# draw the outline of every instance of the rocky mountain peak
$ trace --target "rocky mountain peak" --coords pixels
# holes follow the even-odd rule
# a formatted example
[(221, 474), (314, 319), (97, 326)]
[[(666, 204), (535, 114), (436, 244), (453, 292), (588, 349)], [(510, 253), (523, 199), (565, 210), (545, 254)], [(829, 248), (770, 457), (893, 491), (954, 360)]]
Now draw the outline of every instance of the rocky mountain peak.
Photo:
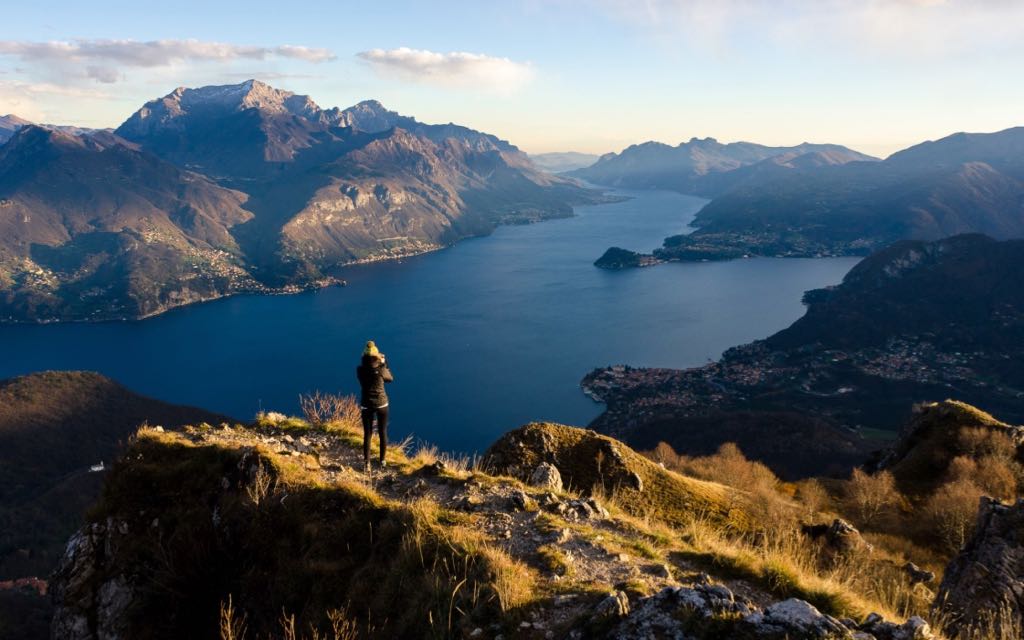
[(323, 110), (308, 96), (278, 89), (255, 79), (251, 79), (239, 84), (207, 86), (198, 88), (179, 87), (162, 98), (150, 101), (137, 111), (118, 129), (118, 133), (130, 138), (137, 138), (161, 129), (177, 129), (181, 127), (179, 120), (196, 112), (225, 114), (255, 109), (267, 114), (288, 114), (312, 120), (318, 120)]
[(415, 119), (387, 109), (379, 101), (370, 99), (362, 101), (338, 113), (337, 120), (339, 125), (352, 127), (368, 133), (375, 133), (396, 127), (413, 128), (418, 123)]
[(0, 127), (7, 125), (15, 125), (22, 126), (32, 124), (31, 122), (20, 117), (14, 114), (8, 114), (0, 117)]
[(208, 86), (195, 89), (178, 89), (167, 97), (176, 98), (182, 108), (218, 107), (238, 111), (249, 109), (257, 109), (272, 113), (288, 113), (305, 117), (313, 116), (320, 111), (319, 107), (307, 96), (275, 88), (258, 80), (252, 79), (236, 85)]
[(50, 128), (29, 123), (19, 128), (11, 138), (9, 145), (5, 150), (26, 149), (33, 146), (54, 145), (82, 147), (85, 143), (81, 138)]
[(680, 146), (690, 145), (697, 146), (709, 146), (720, 145), (716, 138), (712, 137), (699, 138), (697, 137), (693, 137), (686, 143), (681, 143)]
[(0, 144), (4, 144), (8, 140), (21, 128), (32, 123), (13, 114), (8, 114), (0, 117)]

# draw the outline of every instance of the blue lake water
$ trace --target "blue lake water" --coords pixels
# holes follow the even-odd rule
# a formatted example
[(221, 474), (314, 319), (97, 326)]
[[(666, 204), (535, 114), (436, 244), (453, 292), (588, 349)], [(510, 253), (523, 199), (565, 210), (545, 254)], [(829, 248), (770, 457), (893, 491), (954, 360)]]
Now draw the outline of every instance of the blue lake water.
[(46, 369), (89, 369), (107, 374), (135, 390), (168, 401), (195, 405), (248, 420), (261, 408), (296, 413), (298, 394), (312, 390), (356, 392), (354, 369), (365, 340), (374, 338), (386, 354), (397, 379), (390, 388), (393, 436), (412, 435), (452, 451), (481, 451), (502, 433), (531, 420), (549, 420), (586, 426), (603, 408), (580, 393), (579, 380), (594, 367), (622, 362), (640, 366), (689, 367), (717, 358), (726, 348), (774, 333), (802, 315), (802, 292), (840, 281), (857, 259), (758, 259), (719, 263), (673, 264), (619, 272), (600, 270), (591, 264), (611, 245), (645, 251), (660, 245), (664, 237), (684, 231), (704, 200), (668, 192), (625, 192), (629, 201), (578, 208), (576, 217), (526, 226), (502, 227), (491, 236), (464, 241), (449, 249), (401, 261), (350, 268), (343, 274), (350, 286), (289, 296), (243, 296), (180, 309), (143, 322), (0, 327), (0, 378)]

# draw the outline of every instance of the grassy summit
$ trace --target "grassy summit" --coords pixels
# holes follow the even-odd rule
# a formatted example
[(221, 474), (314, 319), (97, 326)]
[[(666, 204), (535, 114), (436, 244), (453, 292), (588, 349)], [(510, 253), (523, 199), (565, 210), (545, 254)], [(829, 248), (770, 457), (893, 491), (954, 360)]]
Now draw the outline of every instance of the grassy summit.
[[(102, 498), (89, 515), (87, 526), (71, 541), (69, 559), (54, 576), (59, 608), (55, 629), (68, 629), (83, 619), (102, 632), (137, 638), (193, 637), (486, 638), (612, 637), (633, 620), (608, 611), (611, 603), (635, 601), (653, 606), (683, 587), (687, 593), (716, 593), (717, 583), (741, 600), (691, 628), (696, 637), (753, 637), (752, 619), (735, 612), (789, 598), (805, 599), (825, 614), (863, 619), (874, 610), (894, 618), (925, 609), (887, 551), (857, 558), (822, 560), (820, 546), (801, 537), (797, 524), (807, 505), (782, 489), (771, 494), (681, 475), (611, 439), (587, 430), (539, 422), (505, 435), (477, 465), (425, 449), (393, 448), (387, 469), (364, 474), (355, 422), (318, 424), (271, 414), (248, 426), (216, 427), (204, 424), (177, 431), (141, 428), (109, 475)], [(524, 481), (545, 461), (558, 470), (563, 488), (535, 486)], [(97, 610), (98, 592), (108, 605)]]

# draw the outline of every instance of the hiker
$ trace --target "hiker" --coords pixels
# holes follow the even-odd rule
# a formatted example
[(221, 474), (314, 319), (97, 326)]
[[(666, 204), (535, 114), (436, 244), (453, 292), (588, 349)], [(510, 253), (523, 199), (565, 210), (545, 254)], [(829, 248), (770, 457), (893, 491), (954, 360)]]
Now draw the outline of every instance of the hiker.
[(386, 460), (388, 409), (389, 402), (384, 385), (393, 381), (393, 376), (387, 365), (385, 356), (378, 349), (373, 341), (368, 341), (362, 355), (361, 364), (357, 368), (357, 376), (361, 389), (361, 415), (364, 433), (363, 447), (365, 472), (370, 473), (370, 449), (374, 418), (376, 418), (380, 444), (380, 464), (382, 468), (386, 467)]

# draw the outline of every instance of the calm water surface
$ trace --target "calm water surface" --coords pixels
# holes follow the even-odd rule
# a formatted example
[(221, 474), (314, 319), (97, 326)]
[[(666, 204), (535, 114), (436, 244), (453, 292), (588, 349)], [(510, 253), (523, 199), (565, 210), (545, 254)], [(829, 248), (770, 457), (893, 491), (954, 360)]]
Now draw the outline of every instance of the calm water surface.
[(502, 227), (489, 237), (465, 241), (450, 249), (398, 262), (347, 269), (348, 287), (290, 296), (238, 297), (176, 310), (143, 322), (0, 327), (0, 378), (49, 368), (98, 370), (145, 394), (226, 413), (249, 420), (261, 408), (295, 413), (299, 393), (315, 389), (356, 392), (354, 369), (364, 341), (374, 338), (387, 355), (397, 380), (390, 388), (394, 436), (414, 435), (447, 449), (468, 452), (482, 450), (500, 434), (530, 420), (550, 420), (584, 426), (602, 410), (579, 391), (578, 382), (591, 368), (617, 363), (645, 366), (689, 367), (717, 358), (726, 348), (769, 335), (801, 316), (803, 291), (839, 282), (857, 259), (759, 259), (719, 263), (673, 264), (613, 273), (591, 265), (611, 244), (644, 251), (659, 245), (664, 237), (684, 231), (704, 200), (667, 192), (623, 192), (633, 198), (625, 202), (578, 208), (576, 217), (527, 226)]

